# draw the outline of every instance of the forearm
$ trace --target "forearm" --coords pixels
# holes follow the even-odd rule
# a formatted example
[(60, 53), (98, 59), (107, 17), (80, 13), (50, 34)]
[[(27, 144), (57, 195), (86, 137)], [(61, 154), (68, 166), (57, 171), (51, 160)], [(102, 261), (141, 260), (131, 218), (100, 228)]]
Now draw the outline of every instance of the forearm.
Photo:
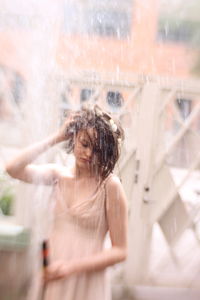
[(53, 135), (40, 142), (34, 144), (28, 147), (23, 150), (5, 165), (5, 170), (12, 176), (14, 176), (22, 170), (29, 164), (33, 162), (37, 157), (48, 149), (52, 146), (60, 142), (59, 138), (55, 135)]
[(95, 271), (99, 271), (104, 269), (117, 263), (124, 261), (126, 258), (126, 249), (124, 249), (116, 247), (112, 247), (112, 248), (101, 252), (101, 253), (84, 258), (74, 262), (74, 273), (90, 272)]

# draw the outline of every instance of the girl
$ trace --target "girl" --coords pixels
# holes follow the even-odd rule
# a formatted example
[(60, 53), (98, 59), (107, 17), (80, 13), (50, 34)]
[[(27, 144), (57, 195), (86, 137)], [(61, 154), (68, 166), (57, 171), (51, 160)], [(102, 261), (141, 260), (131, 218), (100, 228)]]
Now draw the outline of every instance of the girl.
[[(93, 109), (84, 109), (72, 114), (57, 133), (40, 142), (28, 147), (6, 165), (7, 172), (13, 177), (29, 183), (52, 185), (53, 191), (52, 196), (55, 202), (54, 221), (52, 231), (49, 239), (51, 263), (45, 272), (44, 279), (47, 284), (47, 289), (45, 295), (45, 300), (110, 300), (110, 295), (105, 274), (105, 268), (125, 260), (127, 253), (127, 206), (125, 194), (119, 179), (112, 172), (119, 157), (120, 145), (123, 135), (122, 127), (96, 105)], [(55, 165), (37, 165), (31, 164), (39, 155), (54, 145), (66, 141), (67, 152), (73, 152), (75, 159), (75, 165), (72, 169), (65, 166)], [(104, 239), (107, 232), (109, 232), (112, 247), (108, 249), (103, 248)]]

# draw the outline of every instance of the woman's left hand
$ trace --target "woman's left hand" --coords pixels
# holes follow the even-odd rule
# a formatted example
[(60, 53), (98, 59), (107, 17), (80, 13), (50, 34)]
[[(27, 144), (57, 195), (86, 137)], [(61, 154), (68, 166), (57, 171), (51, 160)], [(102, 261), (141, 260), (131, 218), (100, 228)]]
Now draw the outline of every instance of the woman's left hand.
[(43, 277), (44, 283), (48, 283), (48, 282), (56, 280), (60, 280), (68, 277), (74, 273), (75, 272), (75, 268), (74, 268), (72, 263), (67, 263), (63, 261), (58, 261), (56, 262), (51, 264), (45, 269)]

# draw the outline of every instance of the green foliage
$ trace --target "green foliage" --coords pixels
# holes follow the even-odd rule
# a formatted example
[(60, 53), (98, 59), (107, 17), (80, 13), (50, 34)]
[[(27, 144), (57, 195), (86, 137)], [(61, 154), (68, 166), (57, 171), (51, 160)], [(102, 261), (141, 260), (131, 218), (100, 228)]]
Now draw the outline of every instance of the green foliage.
[(11, 215), (12, 205), (14, 196), (12, 195), (14, 194), (9, 191), (3, 191), (5, 192), (1, 195), (0, 200), (0, 208), (3, 214), (6, 215)]
[(4, 215), (11, 215), (12, 213), (12, 207), (14, 199), (14, 192), (12, 184), (6, 176), (7, 175), (1, 174), (0, 177), (0, 213), (2, 213)]

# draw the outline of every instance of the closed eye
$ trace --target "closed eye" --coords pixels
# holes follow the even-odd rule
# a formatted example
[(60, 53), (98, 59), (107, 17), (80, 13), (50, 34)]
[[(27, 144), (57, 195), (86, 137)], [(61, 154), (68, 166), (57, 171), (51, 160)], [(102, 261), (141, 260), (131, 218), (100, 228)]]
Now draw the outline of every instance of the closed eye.
[(82, 146), (86, 148), (90, 145), (83, 143), (82, 142)]
[(85, 146), (85, 148), (90, 146), (90, 145), (87, 141), (83, 140), (82, 139), (81, 143), (84, 148)]

